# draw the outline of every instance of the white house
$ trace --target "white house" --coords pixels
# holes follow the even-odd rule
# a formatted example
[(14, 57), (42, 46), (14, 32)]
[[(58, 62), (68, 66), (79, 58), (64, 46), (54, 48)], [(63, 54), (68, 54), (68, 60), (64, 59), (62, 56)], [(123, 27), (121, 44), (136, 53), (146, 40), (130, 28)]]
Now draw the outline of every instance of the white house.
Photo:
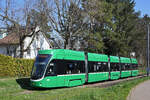
[(5, 31), (8, 31), (4, 28), (3, 28), (1, 29), (0, 30), (0, 39), (1, 39), (7, 36), (7, 32)]
[[(51, 49), (52, 47), (49, 41), (46, 37), (44, 33), (40, 31), (39, 27), (38, 27), (35, 29), (36, 33), (35, 31), (35, 36), (30, 37), (26, 37), (24, 41), (24, 48), (28, 48), (27, 47), (30, 43), (32, 44), (30, 46), (29, 49), (25, 52), (24, 53), (23, 59), (24, 58), (31, 59), (36, 57), (36, 56), (38, 52), (38, 50), (44, 50)], [(15, 57), (19, 57), (20, 55), (19, 37), (19, 35), (15, 33), (8, 33), (10, 34), (5, 37), (1, 39), (0, 40), (0, 54), (2, 54)], [(32, 43), (31, 42), (32, 40), (33, 38), (33, 42)], [(32, 33), (33, 32), (29, 33), (32, 34)]]

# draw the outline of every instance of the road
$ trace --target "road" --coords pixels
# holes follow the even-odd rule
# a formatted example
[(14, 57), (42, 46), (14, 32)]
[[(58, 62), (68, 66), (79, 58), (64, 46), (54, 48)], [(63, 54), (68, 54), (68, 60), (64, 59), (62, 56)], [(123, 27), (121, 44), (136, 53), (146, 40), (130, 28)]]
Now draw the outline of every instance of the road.
[(127, 99), (128, 100), (150, 100), (150, 80), (147, 81), (142, 83), (138, 85), (134, 88), (132, 89)]

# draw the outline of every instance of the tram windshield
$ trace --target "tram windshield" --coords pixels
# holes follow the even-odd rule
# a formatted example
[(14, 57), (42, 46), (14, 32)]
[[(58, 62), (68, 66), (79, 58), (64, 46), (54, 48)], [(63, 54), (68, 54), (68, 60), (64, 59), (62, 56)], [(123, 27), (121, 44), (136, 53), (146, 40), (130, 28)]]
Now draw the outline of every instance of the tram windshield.
[(49, 60), (50, 59), (52, 55), (46, 54), (39, 54), (36, 58), (32, 71), (31, 75), (31, 79), (38, 79), (42, 78), (43, 75)]

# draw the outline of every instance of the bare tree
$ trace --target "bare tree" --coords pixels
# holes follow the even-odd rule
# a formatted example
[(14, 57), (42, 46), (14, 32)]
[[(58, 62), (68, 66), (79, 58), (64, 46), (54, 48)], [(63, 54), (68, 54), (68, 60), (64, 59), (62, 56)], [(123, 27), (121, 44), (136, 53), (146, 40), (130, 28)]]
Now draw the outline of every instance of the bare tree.
[(53, 30), (56, 32), (63, 38), (64, 42), (64, 48), (72, 49), (72, 48), (74, 44), (74, 42), (79, 36), (81, 34), (85, 24), (83, 18), (84, 20), (85, 16), (82, 10), (81, 5), (81, 1), (79, 0), (51, 0), (53, 5), (51, 7), (47, 6), (44, 6), (47, 8), (45, 9), (48, 15), (47, 15), (49, 19), (49, 21)]
[[(32, 8), (32, 4), (30, 0), (25, 0), (24, 2), (24, 6), (21, 8), (17, 8), (17, 4), (16, 6), (15, 0), (6, 0), (6, 2), (0, 1), (4, 3), (5, 3), (5, 7), (0, 6), (0, 21), (4, 23), (3, 26), (8, 28), (8, 27), (12, 29), (11, 31), (15, 32), (19, 37), (20, 54), (21, 59), (22, 58), (24, 54), (24, 52), (28, 52), (26, 51), (28, 50), (30, 46), (33, 41), (34, 38), (32, 38), (32, 39), (28, 46), (26, 47), (28, 48), (24, 48), (24, 41), (26, 37), (34, 37), (36, 32), (38, 31), (35, 28), (37, 27), (36, 23), (35, 25), (31, 27), (31, 15), (28, 13), (30, 12)], [(16, 7), (16, 8), (13, 8), (12, 5)]]

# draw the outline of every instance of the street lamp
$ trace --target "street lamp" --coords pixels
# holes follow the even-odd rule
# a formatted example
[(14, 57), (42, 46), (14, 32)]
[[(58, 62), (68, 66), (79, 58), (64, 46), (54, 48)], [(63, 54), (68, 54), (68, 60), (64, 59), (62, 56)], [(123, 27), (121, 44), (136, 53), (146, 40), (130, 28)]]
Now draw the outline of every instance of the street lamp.
[(147, 30), (148, 34), (147, 32), (148, 37), (147, 42), (147, 77), (149, 74), (150, 69), (149, 64), (149, 59), (150, 61), (149, 54), (149, 27), (150, 23), (148, 23), (147, 26)]

